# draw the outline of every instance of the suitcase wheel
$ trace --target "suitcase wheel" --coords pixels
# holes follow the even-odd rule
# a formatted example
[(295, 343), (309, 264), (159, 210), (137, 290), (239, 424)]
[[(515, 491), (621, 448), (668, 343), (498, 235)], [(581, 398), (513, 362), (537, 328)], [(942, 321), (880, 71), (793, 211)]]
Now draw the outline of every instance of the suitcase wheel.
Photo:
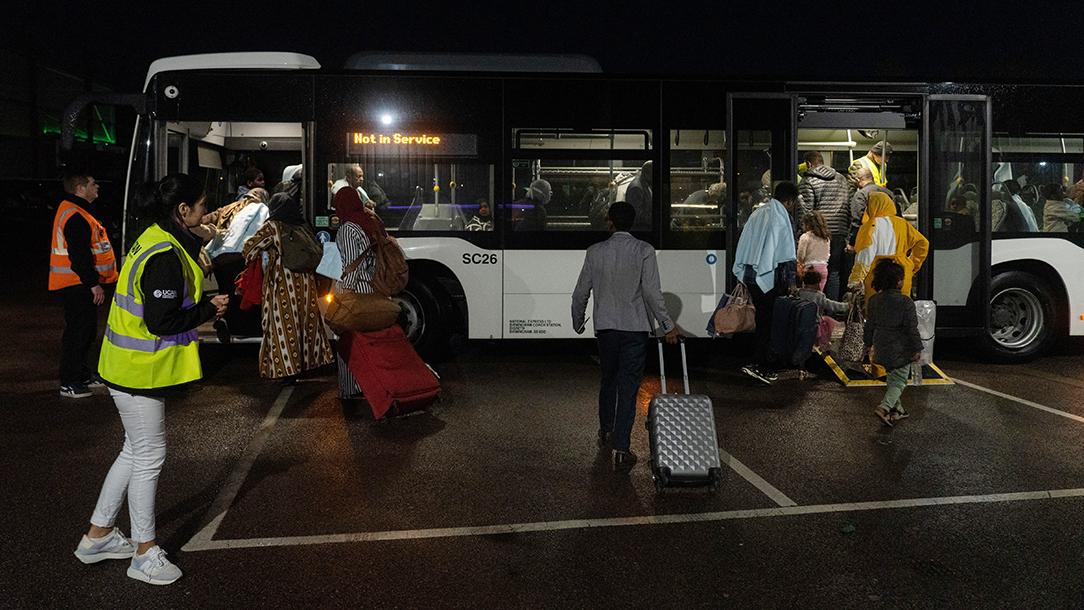
[(710, 482), (708, 487), (709, 493), (716, 494), (720, 488), (721, 476), (721, 469), (717, 468), (712, 468), (709, 472)]
[(662, 468), (657, 471), (653, 469), (653, 478), (657, 494), (662, 492), (667, 487), (670, 470), (669, 468)]

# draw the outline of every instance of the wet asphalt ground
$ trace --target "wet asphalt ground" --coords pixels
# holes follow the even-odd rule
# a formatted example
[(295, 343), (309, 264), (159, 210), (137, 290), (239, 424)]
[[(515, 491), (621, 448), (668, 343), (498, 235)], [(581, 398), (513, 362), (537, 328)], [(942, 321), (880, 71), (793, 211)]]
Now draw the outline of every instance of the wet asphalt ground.
[[(912, 417), (888, 429), (871, 413), (884, 388), (845, 388), (823, 367), (805, 381), (789, 370), (770, 388), (739, 373), (745, 341), (692, 341), (689, 346), (692, 388), (713, 398), (720, 446), (728, 457), (719, 492), (680, 488), (656, 494), (647, 465), (646, 403), (660, 386), (651, 349), (632, 446), (642, 460), (628, 476), (612, 473), (609, 454), (595, 447), (597, 371), (593, 341), (471, 342), (457, 358), (433, 364), (442, 377), (443, 400), (425, 413), (380, 424), (364, 404), (339, 400), (333, 368), (320, 369), (290, 388), (258, 377), (255, 345), (203, 344), (205, 379), (190, 396), (167, 404), (168, 453), (157, 493), (158, 541), (186, 575), (170, 587), (153, 587), (125, 577), (125, 560), (83, 565), (72, 554), (92, 510), (100, 485), (124, 438), (120, 421), (105, 389), (82, 401), (59, 397), (56, 379), (62, 312), (39, 282), (9, 280), (0, 301), (0, 512), (0, 608), (1084, 608), (1084, 348), (1075, 341), (1053, 356), (1021, 366), (993, 366), (972, 360), (969, 345), (938, 340), (937, 365), (964, 385), (909, 387), (902, 398)], [(668, 382), (679, 383), (679, 358), (670, 351)], [(129, 531), (124, 509), (117, 525)]]

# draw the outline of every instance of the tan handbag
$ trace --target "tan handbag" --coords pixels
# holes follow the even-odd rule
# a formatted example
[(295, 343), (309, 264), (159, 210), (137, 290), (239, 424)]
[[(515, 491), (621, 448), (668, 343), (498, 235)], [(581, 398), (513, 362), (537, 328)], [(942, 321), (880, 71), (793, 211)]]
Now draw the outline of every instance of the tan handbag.
[(725, 305), (716, 312), (714, 322), (716, 333), (721, 335), (735, 333), (747, 333), (755, 331), (755, 309), (750, 299), (748, 291), (744, 284), (739, 282)]
[[(321, 302), (321, 306), (325, 320), (332, 331), (341, 336), (347, 331), (369, 332), (386, 329), (396, 322), (402, 308), (388, 296), (377, 293), (357, 293), (350, 290), (339, 294), (327, 294)], [(364, 252), (342, 271), (344, 277), (355, 269), (365, 257)]]
[(401, 311), (401, 307), (387, 296), (376, 293), (343, 292), (339, 294), (329, 294), (325, 297), (326, 309), (324, 316), (328, 325), (336, 334), (341, 335), (348, 331), (370, 332), (387, 328), (395, 323)]

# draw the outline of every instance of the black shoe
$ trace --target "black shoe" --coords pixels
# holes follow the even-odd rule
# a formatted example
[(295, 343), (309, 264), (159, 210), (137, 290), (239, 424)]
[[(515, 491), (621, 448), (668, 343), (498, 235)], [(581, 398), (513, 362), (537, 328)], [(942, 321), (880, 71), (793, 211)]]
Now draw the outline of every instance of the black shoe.
[[(773, 379), (766, 374), (760, 367), (754, 364), (750, 364), (741, 368), (742, 372), (758, 380), (770, 385), (772, 383)], [(777, 380), (777, 376), (773, 373), (770, 374)]]
[(89, 389), (101, 388), (106, 387), (98, 375), (93, 373), (81, 384)]
[(90, 389), (83, 385), (79, 384), (73, 384), (69, 385), (64, 385), (60, 386), (60, 395), (69, 398), (84, 398), (92, 396)]
[(597, 443), (600, 447), (604, 447), (610, 445), (612, 438), (612, 432), (608, 432), (600, 429), (597, 435)]
[(626, 452), (620, 451), (614, 451), (614, 469), (618, 472), (629, 472), (638, 460), (637, 455), (630, 450)]
[(231, 343), (231, 336), (227, 322), (223, 319), (218, 319), (213, 324), (214, 329), (216, 330), (218, 339), (219, 339), (220, 343)]

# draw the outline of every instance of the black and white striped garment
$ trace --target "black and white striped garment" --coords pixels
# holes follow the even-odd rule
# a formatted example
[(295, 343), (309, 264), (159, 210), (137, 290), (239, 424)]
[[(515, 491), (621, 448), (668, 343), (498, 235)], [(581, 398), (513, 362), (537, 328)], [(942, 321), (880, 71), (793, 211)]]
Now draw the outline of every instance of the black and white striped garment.
[[(339, 229), (336, 240), (344, 270), (369, 247), (369, 239), (359, 225), (347, 221)], [(372, 293), (371, 281), (375, 273), (375, 253), (371, 251), (366, 254), (365, 260), (352, 271), (344, 276), (336, 285), (335, 292), (340, 294), (344, 289), (359, 293)], [(343, 358), (339, 355), (338, 360), (339, 385), (343, 396), (348, 397), (362, 392)]]

